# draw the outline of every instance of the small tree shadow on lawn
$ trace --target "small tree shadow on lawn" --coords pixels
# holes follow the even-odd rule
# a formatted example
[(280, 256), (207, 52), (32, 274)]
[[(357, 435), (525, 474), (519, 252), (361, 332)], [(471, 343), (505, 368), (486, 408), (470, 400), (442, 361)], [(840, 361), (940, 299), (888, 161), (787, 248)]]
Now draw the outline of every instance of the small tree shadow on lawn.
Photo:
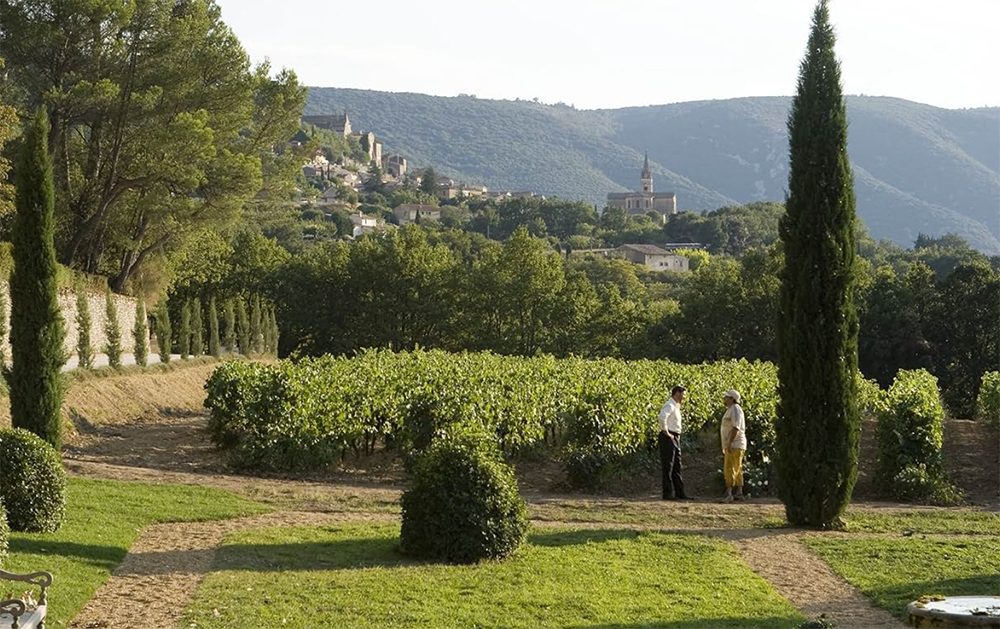
[(114, 546), (92, 545), (50, 540), (13, 537), (10, 541), (9, 548), (11, 555), (32, 554), (43, 556), (57, 556), (70, 557), (82, 560), (87, 564), (112, 571), (123, 561), (127, 553), (126, 549)]
[[(401, 567), (439, 564), (450, 565), (443, 562), (426, 561), (410, 558), (400, 552), (399, 538), (374, 537), (276, 544), (227, 544), (220, 547), (213, 566), (213, 570), (241, 570), (261, 572), (364, 569), (374, 567)], [(546, 531), (529, 534), (527, 545), (542, 547), (559, 547), (606, 542), (640, 537), (645, 533), (628, 530), (606, 529), (586, 529), (563, 531)], [(155, 561), (152, 565), (162, 565), (169, 562)]]

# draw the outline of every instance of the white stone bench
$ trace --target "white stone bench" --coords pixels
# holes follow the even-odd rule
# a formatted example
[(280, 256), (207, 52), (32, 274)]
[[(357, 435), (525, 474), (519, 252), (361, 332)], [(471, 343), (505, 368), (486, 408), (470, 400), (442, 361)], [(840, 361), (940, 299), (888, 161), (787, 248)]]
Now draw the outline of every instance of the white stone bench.
[(47, 610), (47, 588), (51, 585), (53, 577), (49, 572), (38, 572), (27, 574), (15, 574), (0, 570), (0, 592), (13, 586), (6, 582), (24, 583), (30, 586), (37, 586), (40, 590), (36, 604), (29, 607), (22, 599), (0, 600), (0, 629), (43, 629)]

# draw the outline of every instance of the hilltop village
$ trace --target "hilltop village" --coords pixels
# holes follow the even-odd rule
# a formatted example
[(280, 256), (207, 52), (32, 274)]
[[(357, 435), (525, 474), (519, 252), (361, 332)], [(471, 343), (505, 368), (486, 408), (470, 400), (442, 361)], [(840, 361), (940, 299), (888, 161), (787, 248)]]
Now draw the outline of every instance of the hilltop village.
[[(355, 129), (348, 113), (302, 116), (301, 128), (290, 142), (292, 148), (300, 151), (303, 157), (301, 172), (304, 183), (301, 202), (305, 211), (337, 222), (347, 228), (339, 231), (339, 236), (352, 238), (412, 223), (440, 222), (448, 208), (456, 208), (464, 203), (501, 205), (513, 201), (545, 202), (546, 196), (530, 191), (493, 190), (482, 184), (458, 181), (440, 174), (431, 166), (412, 169), (406, 156), (388, 151), (372, 130)], [(567, 255), (594, 255), (623, 258), (652, 271), (689, 272), (689, 259), (675, 252), (681, 249), (700, 249), (698, 242), (678, 243), (622, 243), (614, 247), (592, 246), (576, 249), (568, 248)], [(674, 192), (656, 192), (647, 154), (639, 175), (639, 186), (634, 192), (609, 192), (606, 208), (624, 212), (625, 216), (643, 216), (659, 226), (665, 224), (667, 215), (677, 214), (677, 198)]]

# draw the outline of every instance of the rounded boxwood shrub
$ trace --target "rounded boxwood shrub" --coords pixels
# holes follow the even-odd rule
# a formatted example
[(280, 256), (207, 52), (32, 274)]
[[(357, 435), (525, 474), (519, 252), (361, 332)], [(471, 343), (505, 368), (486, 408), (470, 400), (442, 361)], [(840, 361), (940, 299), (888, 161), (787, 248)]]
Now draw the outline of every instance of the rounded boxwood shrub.
[(55, 532), (61, 525), (65, 516), (65, 497), (66, 479), (60, 456), (52, 446), (34, 434), (22, 429), (0, 429), (0, 499), (6, 507), (10, 530), (25, 532)]
[(416, 460), (408, 488), (402, 496), (401, 546), (404, 553), (420, 558), (442, 560), (457, 563), (472, 563), (487, 559), (501, 559), (513, 553), (524, 541), (528, 526), (527, 512), (512, 468), (502, 460), (497, 448), (486, 437), (475, 434), (448, 434), (436, 438), (425, 453)]

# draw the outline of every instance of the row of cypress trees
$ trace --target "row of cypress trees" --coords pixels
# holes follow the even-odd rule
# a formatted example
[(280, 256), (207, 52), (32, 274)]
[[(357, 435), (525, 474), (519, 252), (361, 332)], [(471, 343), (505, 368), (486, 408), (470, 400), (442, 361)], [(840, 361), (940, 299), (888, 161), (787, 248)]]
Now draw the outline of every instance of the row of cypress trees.
[(161, 362), (168, 362), (175, 347), (182, 360), (207, 354), (216, 357), (223, 354), (262, 355), (277, 355), (279, 333), (274, 306), (264, 303), (257, 295), (250, 299), (249, 315), (246, 301), (241, 298), (226, 299), (224, 303), (221, 322), (216, 297), (208, 299), (207, 317), (203, 317), (203, 304), (200, 298), (189, 299), (182, 302), (177, 319), (179, 327), (174, 331), (167, 302), (161, 301), (155, 315), (157, 337)]
[[(93, 368), (94, 350), (90, 339), (91, 321), (87, 293), (79, 282), (76, 289), (76, 315), (78, 367), (88, 369)], [(118, 318), (117, 306), (111, 291), (105, 291), (105, 323), (104, 328), (106, 343), (103, 349), (108, 358), (109, 367), (117, 368), (122, 366), (122, 334)], [(141, 299), (137, 299), (135, 324), (133, 330), (134, 347), (133, 352), (137, 365), (143, 366), (147, 365), (148, 346), (146, 317), (144, 305)]]

